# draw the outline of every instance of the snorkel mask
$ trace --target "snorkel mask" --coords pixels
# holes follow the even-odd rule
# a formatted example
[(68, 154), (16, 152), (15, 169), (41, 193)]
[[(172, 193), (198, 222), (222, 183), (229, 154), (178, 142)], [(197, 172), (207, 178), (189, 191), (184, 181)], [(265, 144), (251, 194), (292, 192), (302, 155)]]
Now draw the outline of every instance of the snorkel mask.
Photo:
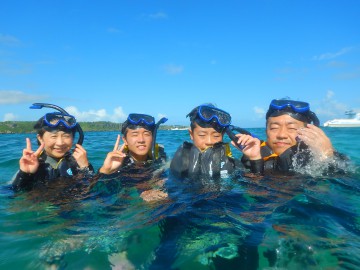
[(318, 118), (315, 113), (310, 110), (309, 103), (300, 101), (289, 100), (285, 99), (273, 99), (270, 104), (268, 111), (266, 114), (266, 121), (270, 117), (274, 117), (286, 114), (290, 115), (294, 119), (307, 123), (312, 123), (316, 126), (319, 126), (320, 122)]
[(189, 117), (191, 122), (195, 122), (200, 126), (205, 128), (207, 127), (211, 127), (215, 129), (215, 130), (219, 132), (223, 132), (226, 128), (230, 126), (231, 122), (231, 118), (230, 114), (218, 108), (211, 104), (205, 104), (197, 107), (192, 110), (186, 117)]
[(168, 119), (164, 117), (162, 118), (156, 123), (154, 117), (149, 115), (144, 114), (130, 113), (126, 121), (122, 124), (121, 131), (121, 132), (124, 136), (126, 133), (127, 128), (132, 129), (136, 129), (141, 127), (152, 132), (152, 136), (153, 136), (151, 153), (153, 158), (155, 159), (155, 153), (156, 139), (157, 131), (160, 125), (161, 124), (165, 123)]
[(126, 121), (122, 124), (121, 133), (125, 135), (126, 131), (127, 128), (134, 129), (140, 128), (141, 127), (152, 132), (153, 132), (155, 125), (155, 120), (152, 116), (144, 114), (130, 113)]
[(83, 144), (84, 135), (82, 130), (80, 126), (77, 122), (75, 117), (69, 114), (62, 108), (56, 105), (44, 103), (34, 103), (29, 109), (41, 109), (44, 107), (55, 109), (59, 112), (48, 113), (43, 116), (34, 126), (35, 129), (40, 129), (42, 128), (50, 130), (56, 128), (68, 131), (69, 129), (74, 133), (78, 130), (79, 136), (77, 144)]

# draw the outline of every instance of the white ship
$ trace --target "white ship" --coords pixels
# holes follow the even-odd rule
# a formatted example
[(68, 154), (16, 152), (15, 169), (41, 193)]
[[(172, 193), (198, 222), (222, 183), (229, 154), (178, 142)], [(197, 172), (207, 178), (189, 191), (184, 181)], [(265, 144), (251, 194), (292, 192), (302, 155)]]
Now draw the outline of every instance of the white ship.
[(325, 127), (360, 127), (360, 113), (355, 113), (354, 111), (350, 110), (351, 111), (346, 111), (345, 114), (346, 116), (347, 114), (348, 118), (342, 119), (335, 119), (327, 121), (322, 125)]

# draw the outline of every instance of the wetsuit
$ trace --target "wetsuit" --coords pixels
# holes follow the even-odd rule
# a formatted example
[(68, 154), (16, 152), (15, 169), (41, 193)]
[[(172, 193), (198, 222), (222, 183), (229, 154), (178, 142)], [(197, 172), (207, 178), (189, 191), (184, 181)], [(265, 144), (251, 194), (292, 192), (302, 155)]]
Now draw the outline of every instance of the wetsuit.
[[(270, 173), (288, 173), (290, 174), (295, 173), (294, 168), (294, 164), (297, 164), (297, 166), (303, 167), (313, 160), (313, 157), (311, 152), (307, 145), (303, 143), (299, 143), (289, 148), (280, 155), (278, 155), (272, 151), (272, 150), (264, 140), (261, 144), (261, 152), (262, 160), (258, 162), (258, 166), (262, 168), (263, 173), (267, 174)], [(327, 173), (341, 173), (342, 171), (337, 165), (337, 163), (333, 163), (328, 166)], [(250, 160), (243, 154), (241, 161), (246, 168), (251, 168), (252, 165)], [(346, 156), (335, 151), (334, 152), (334, 158), (344, 161), (349, 160)]]
[(229, 145), (225, 143), (221, 142), (214, 144), (214, 146), (209, 148), (202, 152), (190, 142), (184, 142), (183, 145), (178, 148), (171, 162), (170, 167), (171, 173), (175, 176), (181, 178), (194, 178), (200, 176), (218, 177), (225, 178), (234, 172), (236, 168), (242, 166), (239, 161), (232, 157)]
[(35, 186), (40, 185), (45, 185), (47, 182), (60, 177), (68, 178), (80, 173), (89, 174), (91, 175), (94, 171), (93, 167), (90, 163), (88, 167), (80, 169), (76, 161), (70, 152), (66, 153), (62, 159), (56, 159), (47, 155), (45, 151), (43, 151), (39, 158), (39, 167), (37, 171), (33, 174), (24, 172), (20, 170), (16, 174), (12, 183), (12, 187), (15, 191), (28, 190), (26, 191), (32, 190)]

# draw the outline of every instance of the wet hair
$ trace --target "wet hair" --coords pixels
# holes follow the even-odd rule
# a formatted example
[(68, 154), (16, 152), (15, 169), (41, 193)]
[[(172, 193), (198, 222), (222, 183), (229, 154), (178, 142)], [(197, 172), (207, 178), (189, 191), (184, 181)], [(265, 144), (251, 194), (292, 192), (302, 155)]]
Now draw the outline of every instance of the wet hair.
[(156, 125), (150, 126), (149, 126), (145, 124), (142, 122), (138, 124), (134, 125), (135, 124), (130, 124), (128, 120), (127, 120), (122, 124), (121, 131), (121, 132), (125, 137), (129, 128), (130, 129), (134, 130), (139, 128), (143, 128), (153, 133), (155, 126)]

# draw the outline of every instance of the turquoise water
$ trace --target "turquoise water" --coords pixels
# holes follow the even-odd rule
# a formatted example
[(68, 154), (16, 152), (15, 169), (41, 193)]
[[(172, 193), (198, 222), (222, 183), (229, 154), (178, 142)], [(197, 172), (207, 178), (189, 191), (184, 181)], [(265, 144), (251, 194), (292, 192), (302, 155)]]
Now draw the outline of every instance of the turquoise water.
[[(56, 265), (61, 269), (111, 269), (111, 264), (119, 269), (251, 269), (258, 263), (258, 269), (356, 269), (360, 263), (360, 145), (357, 140), (360, 136), (360, 129), (330, 129), (323, 129), (331, 139), (335, 148), (350, 157), (352, 162), (345, 168), (346, 174), (333, 176), (319, 176), (316, 172), (294, 177), (254, 177), (239, 175), (231, 179), (206, 182), (200, 179), (196, 182), (177, 181), (167, 178), (167, 172), (149, 171), (142, 180), (136, 175), (129, 174), (126, 179), (104, 179), (90, 189), (88, 179), (75, 179), (65, 184), (60, 178), (45, 190), (38, 190), (16, 196), (8, 187), (8, 183), (18, 168), (18, 162), (25, 144), (25, 138), (30, 137), (35, 147), (35, 134), (0, 134), (0, 165), (1, 171), (0, 208), (0, 269), (44, 269)], [(99, 168), (108, 151), (112, 149), (117, 136), (117, 132), (90, 132), (85, 134), (85, 147), (95, 168)], [(170, 159), (182, 141), (188, 140), (188, 131), (158, 131), (158, 142), (164, 145)], [(161, 200), (150, 202), (145, 201), (139, 196), (142, 190), (158, 189), (158, 179), (164, 180), (169, 197)], [(264, 137), (264, 129), (248, 129), (260, 137)], [(235, 157), (241, 155), (234, 150)]]

